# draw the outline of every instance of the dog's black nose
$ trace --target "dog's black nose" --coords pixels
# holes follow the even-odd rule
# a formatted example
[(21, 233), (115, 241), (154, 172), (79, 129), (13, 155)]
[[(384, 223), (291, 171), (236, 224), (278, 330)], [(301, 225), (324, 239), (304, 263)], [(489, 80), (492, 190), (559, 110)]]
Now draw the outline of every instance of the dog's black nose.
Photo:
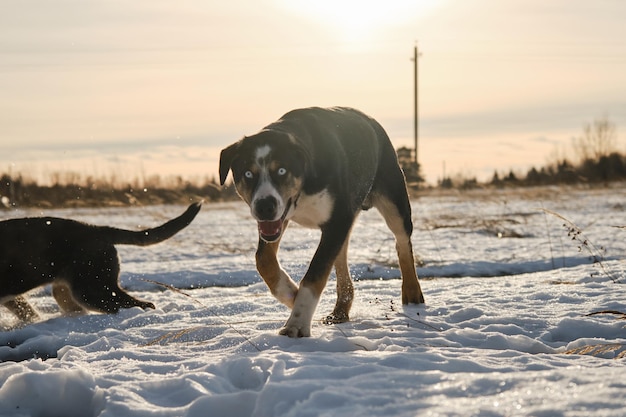
[(275, 197), (269, 196), (260, 199), (256, 201), (254, 206), (256, 215), (258, 220), (263, 221), (269, 221), (276, 220), (277, 201)]

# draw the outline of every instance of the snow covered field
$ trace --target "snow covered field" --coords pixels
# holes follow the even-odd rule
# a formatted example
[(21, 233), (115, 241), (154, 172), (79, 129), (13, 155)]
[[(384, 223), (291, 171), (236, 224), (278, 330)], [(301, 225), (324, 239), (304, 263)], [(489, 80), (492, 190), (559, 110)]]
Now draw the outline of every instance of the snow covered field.
[[(206, 204), (194, 222), (171, 240), (149, 248), (118, 246), (122, 260), (122, 284), (135, 295), (156, 303), (157, 310), (128, 309), (116, 315), (62, 316), (47, 289), (34, 290), (28, 297), (44, 316), (45, 321), (20, 328), (8, 311), (0, 306), (0, 416), (84, 417), (169, 416), (514, 416), (620, 416), (626, 413), (625, 347), (626, 335), (624, 316), (606, 311), (626, 311), (626, 228), (626, 186), (620, 185), (604, 190), (551, 188), (514, 191), (487, 191), (422, 197), (414, 201), (414, 250), (424, 263), (418, 270), (426, 299), (426, 306), (402, 306), (393, 240), (376, 211), (362, 213), (351, 237), (350, 258), (357, 293), (349, 323), (329, 326), (314, 322), (311, 338), (291, 339), (276, 334), (290, 312), (275, 301), (255, 271), (256, 226), (243, 203)], [(151, 227), (184, 211), (182, 206), (0, 212), (0, 219), (44, 214), (124, 227)], [(301, 277), (316, 246), (319, 233), (290, 224), (279, 253), (285, 269), (297, 280)], [(321, 318), (331, 311), (334, 301), (334, 280), (332, 276), (315, 316)], [(150, 280), (176, 287), (178, 292)]]

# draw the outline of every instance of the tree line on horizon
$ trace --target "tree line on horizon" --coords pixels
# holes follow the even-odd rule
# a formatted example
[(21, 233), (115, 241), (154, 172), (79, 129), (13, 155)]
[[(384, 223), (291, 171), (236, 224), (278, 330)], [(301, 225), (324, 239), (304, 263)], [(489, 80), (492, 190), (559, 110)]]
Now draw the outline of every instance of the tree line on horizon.
[(47, 208), (66, 207), (93, 207), (171, 204), (188, 204), (194, 201), (219, 201), (233, 199), (235, 195), (234, 190), (227, 188), (223, 189), (212, 179), (206, 178), (202, 180), (188, 181), (179, 176), (173, 177), (164, 177), (154, 176), (147, 179), (135, 179), (126, 182), (117, 180), (113, 181), (88, 177), (83, 179), (76, 173), (66, 176), (56, 175), (50, 185), (42, 185), (33, 180), (26, 179), (20, 174), (16, 175), (0, 174), (0, 208), (35, 207)]
[[(190, 181), (179, 176), (162, 178), (158, 176), (127, 181), (116, 178), (105, 178), (83, 177), (78, 173), (52, 174), (51, 185), (42, 185), (33, 180), (26, 179), (21, 174), (13, 175), (0, 173), (0, 208), (31, 207), (51, 208), (56, 207), (83, 207), (170, 204), (178, 203), (183, 204), (202, 199), (206, 201), (228, 201), (238, 198), (232, 184), (221, 188), (213, 177)], [(481, 184), (474, 178), (442, 178), (436, 187), (468, 189), (480, 187), (531, 186), (549, 185), (598, 184), (626, 180), (626, 154), (617, 150), (616, 126), (605, 117), (584, 126), (583, 135), (574, 139), (572, 143), (577, 163), (564, 157), (539, 168), (532, 167), (524, 176), (511, 171), (505, 174), (495, 172), (491, 180)], [(401, 147), (398, 151), (398, 158), (411, 188), (423, 188), (424, 180), (408, 149)]]
[(572, 139), (572, 148), (575, 159), (571, 160), (566, 157), (558, 157), (553, 161), (540, 168), (532, 167), (525, 174), (515, 173), (512, 169), (507, 173), (494, 172), (492, 179), (485, 183), (481, 184), (474, 178), (443, 178), (437, 185), (442, 188), (473, 188), (481, 186), (494, 186), (498, 187), (509, 186), (571, 185), (576, 184), (601, 184), (626, 180), (626, 154), (618, 150), (616, 126), (605, 116), (585, 125), (581, 136)]

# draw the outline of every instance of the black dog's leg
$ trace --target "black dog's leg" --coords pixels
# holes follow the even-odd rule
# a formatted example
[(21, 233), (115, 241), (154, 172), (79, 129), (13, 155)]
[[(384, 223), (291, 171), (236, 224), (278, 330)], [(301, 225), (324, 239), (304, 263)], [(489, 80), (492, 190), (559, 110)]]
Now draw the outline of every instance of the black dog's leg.
[(102, 248), (85, 253), (97, 253), (98, 256), (88, 256), (76, 262), (73, 273), (66, 279), (68, 286), (71, 290), (73, 300), (89, 309), (107, 313), (115, 313), (121, 308), (129, 308), (137, 306), (143, 308), (155, 308), (152, 303), (134, 298), (121, 288), (118, 281), (120, 269), (117, 251), (112, 247)]
[(149, 308), (154, 309), (155, 307), (153, 303), (134, 298), (115, 283), (115, 284), (93, 286), (90, 288), (72, 288), (72, 292), (75, 298), (88, 307), (88, 309), (105, 313), (114, 313), (118, 312), (120, 308), (131, 308), (136, 306), (144, 309)]
[(312, 318), (334, 263), (342, 249), (351, 228), (355, 216), (341, 216), (330, 221), (323, 227), (320, 243), (306, 273), (301, 281), (291, 315), (279, 333), (291, 337), (310, 337)]
[(5, 302), (2, 304), (7, 308), (21, 320), (26, 323), (32, 323), (40, 319), (40, 317), (36, 310), (27, 302), (25, 298), (21, 296), (18, 296), (13, 299)]

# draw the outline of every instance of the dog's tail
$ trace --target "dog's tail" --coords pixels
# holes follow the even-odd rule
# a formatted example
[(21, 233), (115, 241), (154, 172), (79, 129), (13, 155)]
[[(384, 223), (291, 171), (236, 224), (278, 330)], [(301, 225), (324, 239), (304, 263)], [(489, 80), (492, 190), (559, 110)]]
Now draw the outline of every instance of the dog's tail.
[(133, 231), (107, 227), (101, 228), (106, 234), (109, 240), (115, 244), (122, 244), (144, 246), (155, 244), (163, 241), (173, 236), (192, 222), (201, 208), (203, 202), (198, 202), (190, 205), (183, 214), (157, 227), (138, 231)]

